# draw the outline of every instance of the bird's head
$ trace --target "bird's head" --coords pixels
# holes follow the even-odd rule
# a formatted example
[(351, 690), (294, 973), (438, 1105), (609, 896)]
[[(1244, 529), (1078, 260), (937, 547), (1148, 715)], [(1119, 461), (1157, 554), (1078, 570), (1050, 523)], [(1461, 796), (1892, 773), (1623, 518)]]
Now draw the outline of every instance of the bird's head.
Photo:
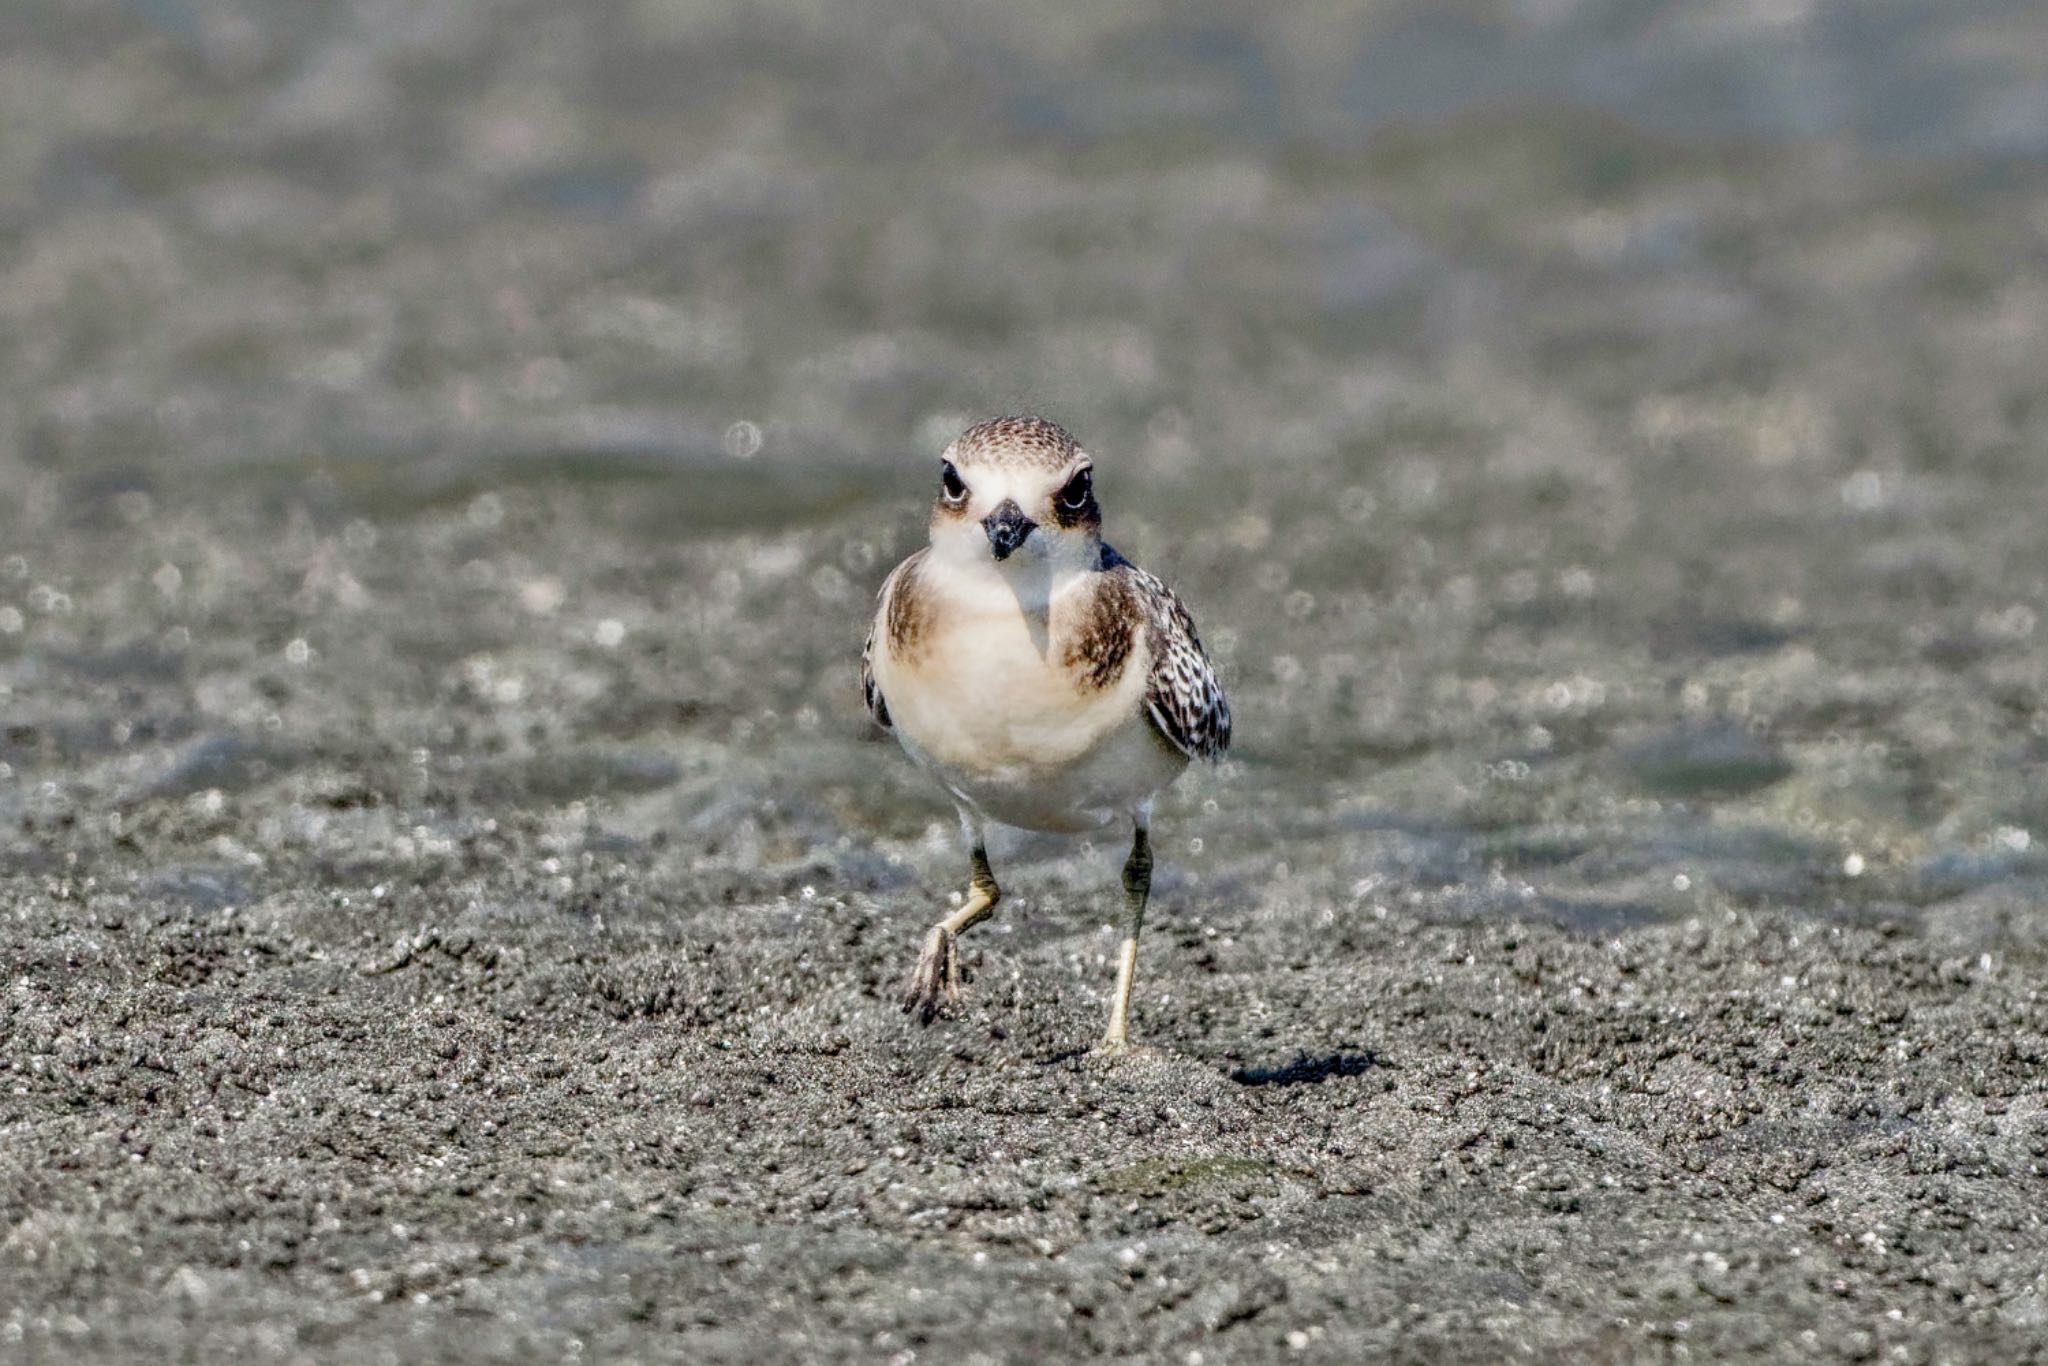
[(1037, 417), (1006, 417), (979, 423), (950, 444), (941, 457), (940, 487), (929, 519), (933, 549), (949, 558), (1009, 566), (1048, 565), (1093, 566), (1100, 553), (1100, 510), (1094, 494), (1091, 457), (1056, 423)]

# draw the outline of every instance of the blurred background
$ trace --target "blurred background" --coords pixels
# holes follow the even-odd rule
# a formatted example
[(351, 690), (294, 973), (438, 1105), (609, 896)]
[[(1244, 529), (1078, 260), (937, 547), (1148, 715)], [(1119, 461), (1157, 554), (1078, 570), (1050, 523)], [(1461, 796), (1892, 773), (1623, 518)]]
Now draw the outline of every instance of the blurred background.
[[(1620, 1359), (1678, 1353), (2013, 1360), (2039, 1345), (2048, 810), (2042, 482), (2048, 430), (2048, 7), (2037, 0), (1401, 0), (1067, 6), (601, 0), (12, 0), (0, 8), (0, 1152), (0, 1356), (402, 1360), (683, 1354), (701, 1360), (1023, 1350), (1186, 1355), (1228, 1329), (1231, 1353)], [(1237, 748), (1164, 802), (1134, 1032), (1156, 1048), (1107, 1080), (1079, 1065), (1113, 976), (1116, 845), (1016, 838), (995, 851), (1010, 900), (969, 945), (979, 977), (959, 1018), (919, 1034), (892, 1007), (922, 929), (965, 873), (950, 810), (863, 714), (855, 668), (876, 586), (921, 540), (942, 446), (973, 419), (1022, 409), (1059, 419), (1095, 454), (1110, 540), (1188, 599), (1234, 700)]]
[(475, 798), (554, 812), (587, 796), (664, 791), (637, 834), (692, 820), (706, 844), (799, 865), (933, 828), (944, 814), (867, 732), (850, 679), (874, 586), (918, 540), (937, 450), (970, 419), (1020, 409), (1058, 417), (1100, 456), (1111, 537), (1185, 590), (1238, 698), (1240, 757), (1204, 790), (1271, 790), (1209, 835), (1210, 864), (1303, 839), (1334, 887), (1389, 874), (1389, 822), (1467, 884), (1472, 860), (1566, 867), (1630, 913), (1695, 898), (1716, 870), (1738, 896), (1835, 885), (1844, 859), (1877, 876), (2023, 860), (2044, 820), (2039, 483), (2048, 416), (2039, 388), (2048, 294), (2048, 15), (2032, 3), (1404, 3), (974, 11), (939, 5), (512, 4), (81, 0), (8, 6), (0, 28), (0, 669), (12, 814), (75, 812), (90, 844), (123, 803), (180, 846), (264, 818), (281, 851), (341, 856), (292, 822), (299, 798), (331, 789), (452, 820)]

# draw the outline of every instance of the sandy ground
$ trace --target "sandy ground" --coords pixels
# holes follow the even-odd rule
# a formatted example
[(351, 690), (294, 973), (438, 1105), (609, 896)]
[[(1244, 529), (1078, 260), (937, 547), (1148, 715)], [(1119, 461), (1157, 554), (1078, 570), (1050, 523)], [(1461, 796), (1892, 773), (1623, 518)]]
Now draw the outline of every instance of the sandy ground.
[[(1904, 7), (1846, 28), (1706, 4), (1682, 24), (1569, 4), (1516, 11), (1316, 6), (1269, 30), (1243, 18), (968, 21), (922, 6), (757, 16), (681, 4), (393, 7), (366, 2), (285, 12), (228, 3), (17, 7), (0, 20), (0, 1360), (1496, 1360), (2020, 1361), (2048, 1356), (2048, 813), (2040, 357), (2048, 352), (2048, 126), (2039, 6)], [(948, 813), (860, 711), (853, 668), (873, 587), (918, 540), (937, 449), (969, 416), (1028, 404), (1064, 418), (1096, 452), (1111, 538), (1191, 601), (1237, 702), (1239, 748), (1167, 799), (1130, 1059), (1090, 1062), (1113, 974), (1116, 844), (1005, 837), (1001, 914), (969, 937), (965, 1008), (921, 1032), (893, 1004), (923, 931), (964, 881)]]

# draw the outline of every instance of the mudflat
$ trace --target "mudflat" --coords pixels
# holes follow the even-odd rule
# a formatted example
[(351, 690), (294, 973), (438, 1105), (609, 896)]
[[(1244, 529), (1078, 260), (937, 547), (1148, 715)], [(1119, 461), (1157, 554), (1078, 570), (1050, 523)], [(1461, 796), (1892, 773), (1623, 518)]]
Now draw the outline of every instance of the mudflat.
[[(252, 8), (16, 6), (0, 28), (0, 1216), (0, 1360), (827, 1360), (2033, 1360), (2048, 1340), (2048, 804), (2040, 362), (2048, 337), (2048, 121), (2024, 56), (2048, 45), (2040, 7), (1940, 6), (1791, 41), (1738, 4), (1651, 35), (1583, 6), (1532, 7), (1509, 45), (1491, 13), (1385, 7), (1292, 21), (970, 21), (922, 5), (761, 19), (681, 5)], [(1043, 409), (1094, 451), (1110, 539), (1183, 592), (1232, 691), (1238, 747), (1163, 802), (1130, 1059), (1088, 1060), (1113, 980), (1120, 846), (1011, 836), (992, 848), (1007, 900), (963, 942), (975, 976), (960, 1014), (920, 1031), (895, 1009), (923, 931), (966, 879), (949, 813), (862, 713), (854, 669), (874, 587), (920, 537), (940, 445), (973, 416)]]

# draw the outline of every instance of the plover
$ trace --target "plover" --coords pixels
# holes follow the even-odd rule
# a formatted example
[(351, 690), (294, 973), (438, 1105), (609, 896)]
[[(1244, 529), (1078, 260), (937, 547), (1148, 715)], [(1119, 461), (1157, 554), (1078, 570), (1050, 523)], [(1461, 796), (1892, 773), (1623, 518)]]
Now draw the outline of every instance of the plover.
[(885, 580), (861, 662), (862, 688), (869, 712), (952, 797), (970, 851), (971, 877), (964, 905), (932, 927), (905, 995), (903, 1008), (927, 1025), (960, 995), (961, 975), (955, 937), (990, 916), (1001, 895), (987, 857), (984, 827), (992, 822), (1038, 831), (1080, 833), (1130, 820), (1134, 834), (1124, 873), (1126, 927), (1107, 1029), (1096, 1051), (1113, 1055), (1126, 1046), (1133, 978), (1152, 865), (1148, 833), (1155, 797), (1195, 759), (1219, 760), (1231, 740), (1229, 705), (1187, 610), (1168, 587), (1103, 543), (1091, 458), (1059, 425), (1037, 417), (1005, 417), (974, 425), (945, 449), (927, 545), (904, 560)]

